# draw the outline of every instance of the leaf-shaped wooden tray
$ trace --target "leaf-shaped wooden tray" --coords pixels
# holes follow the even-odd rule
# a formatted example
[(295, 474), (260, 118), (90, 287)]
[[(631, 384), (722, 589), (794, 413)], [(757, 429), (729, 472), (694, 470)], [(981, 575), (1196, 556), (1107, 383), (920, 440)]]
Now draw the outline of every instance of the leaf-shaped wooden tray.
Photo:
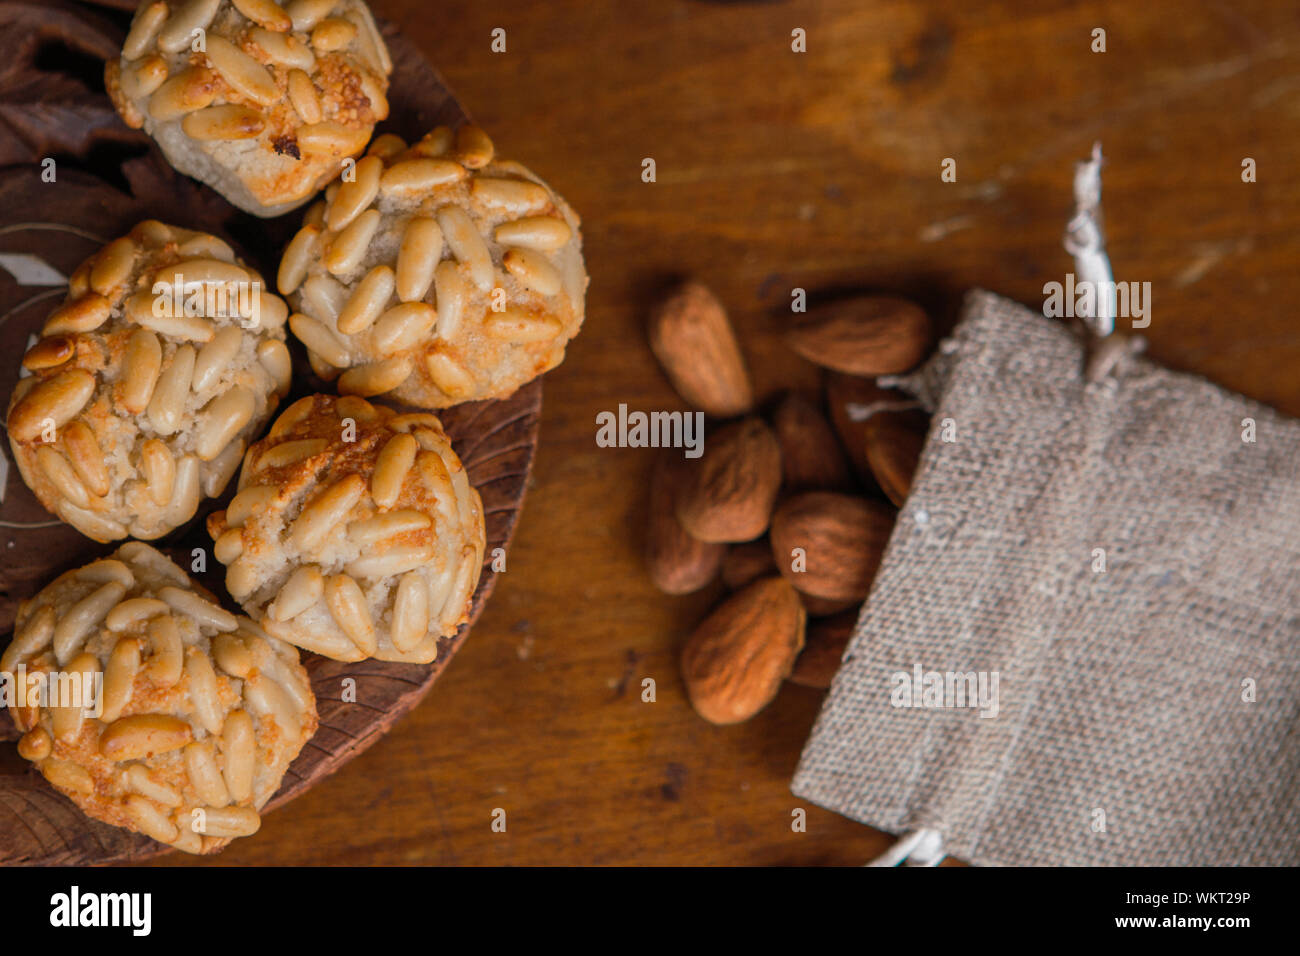
[[(0, 399), (6, 400), (18, 375), (18, 358), (65, 289), (60, 280), (95, 249), (142, 219), (154, 218), (223, 235), (266, 276), (274, 276), (281, 248), (301, 223), (301, 209), (275, 220), (257, 220), (237, 210), (212, 191), (174, 172), (147, 138), (118, 122), (101, 84), (103, 58), (117, 54), (129, 19), (122, 14), (50, 0), (0, 3), (0, 166), (0, 273)], [(438, 660), (430, 666), (370, 661), (346, 665), (304, 653), (320, 712), (320, 728), (290, 768), (270, 807), (282, 805), (367, 748), (422, 699), (468, 633), (493, 588), (492, 551), (508, 546), (523, 499), (537, 440), (542, 384), (537, 380), (505, 400), (464, 404), (439, 415), (484, 502), (488, 555), (468, 623), (452, 638), (440, 640)], [(45, 782), (15, 751), (16, 730), (6, 711), (0, 715), (0, 864), (94, 864), (147, 858), (169, 849), (143, 836), (95, 822)], [(44, 511), (13, 468), (5, 440), (0, 465), (0, 644), (7, 644), (18, 604), (57, 575), (113, 550), (86, 539)], [(437, 73), (391, 24), (380, 24), (395, 64), (390, 95), (392, 114), (380, 129), (415, 139), (436, 125), (461, 123), (467, 116)], [(206, 503), (192, 524), (155, 544), (189, 568), (194, 547), (208, 551), (209, 572), (195, 576), (216, 594), (226, 595), (202, 520), (233, 494), (233, 487), (221, 501)], [(316, 390), (332, 391), (311, 374), (299, 344), (289, 341), (295, 360), (295, 389), (282, 406)], [(344, 677), (356, 679), (355, 703), (341, 701)], [(42, 180), (42, 160), (54, 157), (54, 182)]]

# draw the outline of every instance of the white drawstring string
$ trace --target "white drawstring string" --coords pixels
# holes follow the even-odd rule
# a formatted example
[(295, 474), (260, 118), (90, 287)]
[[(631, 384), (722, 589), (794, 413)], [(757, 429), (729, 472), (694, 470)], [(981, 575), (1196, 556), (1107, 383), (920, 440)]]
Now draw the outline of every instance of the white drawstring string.
[(868, 863), (869, 867), (921, 866), (930, 867), (936, 866), (947, 856), (942, 847), (942, 837), (938, 830), (930, 829), (919, 829), (900, 837), (887, 851)]

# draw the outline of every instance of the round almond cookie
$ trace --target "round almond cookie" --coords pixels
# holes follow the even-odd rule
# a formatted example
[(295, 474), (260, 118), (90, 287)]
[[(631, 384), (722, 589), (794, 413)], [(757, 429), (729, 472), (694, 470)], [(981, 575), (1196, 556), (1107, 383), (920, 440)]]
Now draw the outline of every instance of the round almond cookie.
[(102, 542), (128, 537), (155, 539), (192, 519), (202, 498), (219, 496), (235, 472), (249, 440), (269, 418), (290, 383), (290, 358), (284, 339), (285, 303), (265, 290), (260, 275), (237, 260), (228, 244), (212, 235), (175, 228), (150, 219), (109, 244), (74, 271), (66, 301), (54, 311), (21, 361), (26, 372), (11, 395), (7, 419), (9, 442), (22, 477), (45, 507), (92, 539)]
[(0, 660), (0, 670), (16, 676), (11, 713), (21, 733), (17, 750), (55, 787), (95, 819), (138, 832), (190, 853), (210, 853), (260, 828), (260, 811), (278, 788), (288, 766), (317, 727), (315, 700), (297, 650), (220, 607), (171, 560), (145, 543), (129, 541), (110, 556), (60, 576), (22, 606), (12, 642)]
[(294, 307), (289, 327), (307, 346), (313, 369), (347, 395), (388, 396), (417, 408), (439, 408), (471, 400), (503, 397), (563, 361), (566, 344), (581, 328), (587, 282), (577, 215), (544, 183), (520, 164), (495, 159), (493, 144), (479, 128), (465, 124), (455, 134), (441, 126), (410, 147), (390, 133), (377, 138), (364, 157), (327, 189), (325, 201), (312, 208), (282, 257), (276, 284)]
[(377, 123), (388, 116), (387, 90), (392, 61), (366, 4), (360, 0), (295, 0), (283, 5), (271, 0), (146, 0), (138, 7), (120, 57), (105, 64), (105, 84), (115, 107), (129, 127), (145, 129), (176, 169), (211, 186), (237, 207), (260, 217), (280, 216), (307, 201), (339, 172), (341, 160), (361, 154)]
[(450, 637), (467, 618), (483, 561), (485, 530), (482, 503), (436, 417), (426, 411), (403, 414), (354, 396), (313, 395), (292, 404), (246, 455), (237, 492), (226, 511), (215, 512), (207, 519), (216, 558), (227, 566), (226, 584), (231, 596), (271, 635), (341, 662), (366, 659), (426, 663), (436, 659), (439, 637)]

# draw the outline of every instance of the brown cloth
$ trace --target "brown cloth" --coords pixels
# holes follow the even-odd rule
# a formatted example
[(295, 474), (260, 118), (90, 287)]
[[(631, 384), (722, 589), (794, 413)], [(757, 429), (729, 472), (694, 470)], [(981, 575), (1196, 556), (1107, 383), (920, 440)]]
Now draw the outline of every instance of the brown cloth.
[[(1065, 326), (988, 292), (970, 292), (958, 327), (928, 364), (903, 382), (934, 415), (923, 457), (866, 605), (791, 785), (796, 795), (887, 832), (937, 828), (950, 856), (985, 865), (1276, 865), (1300, 863), (1300, 423), (1198, 378), (1126, 356), (1106, 381), (1086, 382), (1082, 344)], [(998, 713), (986, 719), (973, 707), (895, 707), (901, 672), (912, 673), (998, 673)], [(1244, 418), (1255, 421), (1256, 443), (1243, 442)]]

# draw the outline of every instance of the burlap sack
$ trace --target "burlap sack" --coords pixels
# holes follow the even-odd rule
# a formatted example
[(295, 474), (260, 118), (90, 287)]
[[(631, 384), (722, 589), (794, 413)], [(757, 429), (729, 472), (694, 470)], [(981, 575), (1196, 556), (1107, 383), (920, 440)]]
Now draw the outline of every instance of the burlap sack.
[[(888, 832), (937, 828), (949, 854), (976, 864), (1165, 865), (1295, 864), (1300, 861), (1300, 423), (1191, 375), (1171, 372), (1141, 358), (1124, 358), (1107, 381), (1086, 383), (1080, 342), (1064, 325), (986, 292), (972, 292), (957, 330), (925, 368), (904, 383), (934, 415), (928, 443), (877, 579), (792, 783), (796, 795)], [(911, 674), (922, 672), (998, 674), (998, 715), (982, 718), (974, 707), (902, 708), (900, 671)], [(1257, 442), (1242, 439), (1253, 419)]]

